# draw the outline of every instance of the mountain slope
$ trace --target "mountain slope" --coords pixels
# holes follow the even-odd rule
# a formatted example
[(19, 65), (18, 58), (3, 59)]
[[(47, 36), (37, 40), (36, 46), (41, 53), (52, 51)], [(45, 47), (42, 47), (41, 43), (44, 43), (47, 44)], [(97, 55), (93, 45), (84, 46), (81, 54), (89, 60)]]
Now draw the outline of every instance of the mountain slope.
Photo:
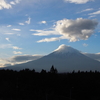
[(57, 68), (59, 72), (69, 72), (74, 70), (77, 71), (79, 70), (84, 71), (88, 71), (92, 70), (93, 71), (97, 70), (100, 71), (100, 62), (99, 62), (88, 57), (84, 55), (77, 50), (72, 48), (72, 47), (64, 45), (62, 45), (58, 47), (59, 48), (53, 51), (55, 52), (50, 53), (50, 54), (43, 57), (37, 60), (28, 62), (23, 64), (16, 65), (8, 67), (7, 68), (15, 70), (25, 69), (23, 68), (35, 69), (37, 71), (41, 71), (41, 69), (46, 69), (48, 72), (52, 65), (53, 65)]
[(100, 62), (100, 53), (93, 54), (91, 53), (85, 53), (83, 54), (87, 56)]

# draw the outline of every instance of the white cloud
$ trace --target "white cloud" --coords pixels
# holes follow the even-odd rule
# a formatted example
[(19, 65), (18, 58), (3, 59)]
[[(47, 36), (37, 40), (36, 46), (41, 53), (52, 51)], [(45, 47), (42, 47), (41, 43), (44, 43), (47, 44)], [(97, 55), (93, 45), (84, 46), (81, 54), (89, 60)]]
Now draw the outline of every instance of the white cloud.
[(46, 24), (48, 22), (44, 21), (42, 21), (38, 23), (42, 24)]
[(36, 31), (38, 30), (31, 29), (28, 31)]
[(15, 2), (13, 1), (11, 1), (10, 4), (15, 5)]
[(0, 68), (5, 67), (4, 64), (0, 63)]
[(5, 9), (3, 8), (8, 9), (12, 8), (12, 6), (4, 0), (0, 0), (0, 10)]
[(90, 8), (83, 10), (77, 13), (79, 13), (85, 12), (93, 10), (93, 8)]
[(20, 3), (21, 0), (14, 0), (16, 1), (11, 1), (10, 4), (15, 5), (18, 3)]
[(17, 36), (21, 36), (21, 34), (17, 34)]
[[(9, 58), (1, 58), (0, 61), (0, 67), (5, 67), (9, 65), (11, 66), (12, 65), (24, 63), (31, 61), (36, 60), (44, 56), (42, 55), (16, 55), (18, 56), (14, 56)], [(16, 53), (15, 51), (14, 53)], [(17, 51), (17, 53), (18, 53), (18, 52)], [(2, 62), (3, 62), (3, 63), (2, 64)]]
[(82, 53), (85, 55), (89, 57), (98, 61), (100, 61), (100, 53)]
[(12, 8), (12, 5), (15, 5), (21, 1), (22, 0), (18, 0), (12, 1), (9, 3), (8, 4), (7, 0), (0, 0), (0, 10), (4, 9), (8, 9)]
[(61, 35), (59, 33), (54, 30), (50, 31), (51, 30), (45, 31), (47, 30), (36, 30), (32, 29), (29, 31), (33, 31), (37, 33), (33, 33), (32, 35), (42, 36), (55, 35)]
[(89, 17), (89, 18), (96, 17), (96, 15), (92, 15), (90, 16)]
[(93, 33), (95, 29), (98, 24), (97, 20), (92, 20), (80, 18), (75, 19), (77, 20), (66, 19), (60, 20), (55, 23), (57, 24), (55, 24), (53, 29), (49, 31), (48, 29), (48, 31), (42, 30), (36, 30), (32, 29), (29, 31), (35, 31), (37, 32), (32, 34), (34, 35), (41, 36), (56, 35), (62, 35), (59, 37), (45, 38), (38, 41), (37, 41), (38, 43), (43, 42), (48, 42), (55, 41), (63, 39), (67, 39), (71, 42), (73, 42), (81, 40), (86, 40), (93, 35)]
[(9, 38), (5, 38), (6, 40), (10, 42), (10, 39)]
[(16, 47), (18, 46), (14, 46), (11, 48), (18, 50), (23, 49), (18, 47)]
[(4, 49), (7, 48), (12, 48), (12, 44), (2, 44), (1, 43), (0, 48)]
[(85, 43), (84, 42), (83, 46), (86, 47), (89, 45)]
[(9, 35), (13, 35), (15, 33), (5, 33), (3, 34)]
[(58, 41), (59, 40), (60, 41), (62, 39), (66, 39), (66, 37), (62, 36), (60, 37), (55, 37), (42, 39), (36, 42), (38, 43), (45, 42), (49, 42)]
[(28, 21), (25, 21), (25, 23), (30, 24), (31, 22), (31, 18), (29, 16)]
[(84, 10), (81, 12), (89, 11), (93, 10), (93, 8), (89, 8)]
[(11, 27), (13, 25), (9, 25), (6, 27)]
[(44, 56), (42, 55), (17, 55), (19, 56), (14, 56), (6, 60), (7, 61), (13, 63), (21, 62), (25, 62), (35, 60), (40, 58)]
[(14, 29), (16, 28), (12, 29), (12, 30), (17, 31), (21, 31), (21, 29)]
[(50, 42), (59, 40), (59, 38), (55, 37), (51, 38), (47, 38), (37, 41), (38, 43), (43, 42)]
[[(10, 48), (18, 50), (23, 49), (16, 46), (14, 46), (11, 44), (1, 44), (0, 47), (2, 49)], [(6, 38), (6, 40), (9, 40), (9, 38)]]
[(13, 51), (13, 54), (22, 54), (22, 52), (18, 51)]
[(15, 3), (20, 3), (21, 0), (15, 0)]
[(93, 0), (63, 0), (66, 2), (78, 4), (84, 4), (90, 1), (95, 1)]
[(65, 36), (66, 38), (67, 39), (71, 42), (73, 42), (81, 40), (86, 40), (92, 35), (95, 28), (98, 24), (99, 23), (95, 20), (91, 20), (87, 19), (77, 18), (76, 20), (72, 20), (66, 19), (57, 21), (56, 23), (55, 30), (60, 33), (60, 34)]
[(19, 25), (24, 25), (24, 23), (19, 23)]
[(90, 15), (95, 15), (100, 14), (100, 10), (97, 11), (89, 14)]

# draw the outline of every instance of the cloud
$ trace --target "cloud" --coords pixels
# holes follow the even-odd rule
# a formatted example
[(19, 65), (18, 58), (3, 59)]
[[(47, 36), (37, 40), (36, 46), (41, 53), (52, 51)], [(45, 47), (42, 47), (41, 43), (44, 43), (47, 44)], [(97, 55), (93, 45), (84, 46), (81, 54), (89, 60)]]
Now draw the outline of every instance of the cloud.
[(45, 42), (49, 42), (58, 41), (59, 40), (60, 41), (62, 39), (67, 39), (63, 36), (59, 37), (46, 38), (38, 41), (36, 42), (38, 43)]
[(38, 41), (37, 41), (38, 43), (43, 42), (48, 42), (55, 41), (63, 39), (66, 39), (70, 41), (68, 42), (75, 42), (81, 40), (86, 40), (90, 38), (91, 36), (92, 35), (93, 35), (95, 29), (98, 24), (98, 21), (94, 19), (90, 20), (90, 19), (77, 18), (76, 20), (69, 19), (65, 19), (57, 21), (52, 29), (53, 30), (46, 30), (48, 31), (44, 30), (36, 30), (32, 29), (29, 31), (36, 31), (36, 33), (31, 34), (34, 35), (41, 36), (56, 35), (60, 35), (60, 37), (45, 38)]
[(95, 15), (100, 14), (100, 10), (97, 11), (89, 14), (90, 15)]
[[(0, 47), (2, 49), (11, 48), (17, 50), (23, 49), (16, 46), (14, 46), (11, 44), (1, 44)], [(6, 39), (6, 40), (10, 40), (8, 39), (10, 38)]]
[(50, 42), (60, 40), (58, 36), (58, 38), (56, 37), (52, 37), (54, 38), (47, 38), (37, 41), (38, 43), (43, 42)]
[(15, 33), (5, 33), (3, 34), (9, 35), (13, 35)]
[(10, 39), (8, 38), (4, 38), (9, 42), (10, 42)]
[(13, 25), (9, 25), (6, 27), (11, 27)]
[(15, 5), (15, 2), (13, 1), (11, 1), (10, 4)]
[(23, 62), (35, 60), (40, 58), (44, 56), (41, 55), (21, 55), (17, 56), (14, 56), (9, 59), (11, 60), (7, 59), (8, 62), (16, 63), (14, 62)]
[(25, 21), (25, 23), (30, 24), (31, 20), (30, 16), (28, 19), (28, 21)]
[(85, 12), (93, 10), (93, 8), (90, 8), (83, 10), (77, 13), (79, 13)]
[(93, 59), (100, 61), (100, 53), (94, 53), (96, 54), (92, 53), (82, 53), (85, 55)]
[(0, 10), (5, 9), (3, 8), (8, 9), (12, 8), (12, 6), (4, 0), (0, 0)]
[(66, 38), (67, 39), (71, 42), (73, 42), (81, 40), (86, 40), (92, 35), (95, 28), (98, 24), (99, 23), (95, 20), (91, 20), (87, 19), (77, 18), (78, 19), (74, 20), (65, 19), (57, 21), (55, 26), (55, 30), (60, 33), (60, 34), (65, 36)]
[(19, 3), (20, 3), (21, 0), (14, 0), (16, 1), (11, 1), (10, 4), (15, 5)]
[(0, 63), (0, 68), (5, 67), (4, 64)]
[(18, 50), (23, 49), (16, 46), (12, 46), (12, 48)]
[(63, 0), (66, 2), (78, 4), (84, 4), (90, 1), (95, 1), (93, 0)]
[(9, 3), (8, 4), (7, 0), (0, 0), (0, 10), (4, 9), (8, 9), (12, 8), (12, 5), (15, 5), (21, 1), (22, 0), (18, 0), (12, 1)]
[(3, 64), (3, 67), (10, 66), (13, 64), (7, 63), (7, 64)]
[[(16, 32), (11, 30), (11, 25), (7, 25), (5, 26), (1, 25), (0, 27), (0, 31), (1, 35), (12, 35), (16, 33)], [(12, 27), (12, 29), (13, 29), (13, 28)]]
[(44, 21), (42, 21), (38, 23), (42, 24), (46, 24), (48, 22)]
[(15, 3), (20, 3), (21, 0), (15, 0)]
[(16, 28), (12, 29), (12, 30), (17, 31), (21, 31), (21, 29), (14, 29)]
[(86, 47), (89, 45), (85, 43), (84, 42), (83, 46)]
[(29, 31), (33, 31), (37, 33), (33, 33), (32, 35), (42, 36), (55, 35), (61, 35), (59, 33), (54, 30), (50, 31), (50, 30), (45, 31), (47, 30), (36, 30), (32, 29)]
[(0, 48), (4, 49), (7, 48), (12, 48), (12, 44), (2, 44), (1, 43)]
[(93, 8), (89, 8), (84, 10), (81, 12), (89, 11), (93, 10)]
[(89, 18), (96, 17), (96, 15), (92, 15), (90, 16), (89, 17)]
[(24, 25), (24, 23), (19, 23), (19, 25)]
[(13, 51), (13, 54), (22, 54), (22, 52), (18, 51)]
[(75, 19), (77, 20), (67, 19), (65, 19), (57, 21), (54, 26), (51, 32), (51, 30), (46, 31), (44, 30), (36, 30), (32, 29), (29, 31), (35, 31), (37, 32), (32, 34), (34, 35), (41, 36), (56, 35), (62, 35), (59, 37), (45, 38), (38, 41), (37, 41), (38, 43), (43, 42), (50, 42), (59, 40), (64, 39), (70, 40), (68, 41), (71, 42), (75, 42), (81, 40), (86, 40), (90, 38), (91, 36), (92, 35), (93, 35), (95, 29), (98, 24), (97, 20), (93, 19), (94, 20), (79, 18)]
[(21, 34), (17, 34), (17, 36), (21, 36)]
[(0, 67), (5, 67), (9, 65), (11, 66), (12, 65), (24, 63), (31, 61), (36, 60), (44, 56), (42, 55), (16, 55), (18, 56), (14, 56), (9, 58), (4, 59), (0, 59), (1, 62), (5, 62), (4, 63), (0, 63)]

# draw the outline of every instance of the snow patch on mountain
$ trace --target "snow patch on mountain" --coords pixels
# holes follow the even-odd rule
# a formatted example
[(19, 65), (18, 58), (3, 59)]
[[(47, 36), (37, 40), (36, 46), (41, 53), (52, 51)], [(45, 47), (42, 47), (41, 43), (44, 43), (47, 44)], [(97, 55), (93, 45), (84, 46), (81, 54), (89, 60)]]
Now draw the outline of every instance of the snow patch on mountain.
[(56, 50), (53, 51), (56, 53), (66, 54), (69, 53), (81, 53), (79, 51), (71, 47), (64, 44), (60, 45)]

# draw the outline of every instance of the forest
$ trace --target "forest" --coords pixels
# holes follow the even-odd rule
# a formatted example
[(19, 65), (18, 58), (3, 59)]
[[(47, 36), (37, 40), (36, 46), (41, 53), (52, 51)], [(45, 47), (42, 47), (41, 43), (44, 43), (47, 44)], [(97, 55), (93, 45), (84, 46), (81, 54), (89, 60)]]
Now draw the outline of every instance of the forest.
[(41, 72), (36, 72), (34, 68), (33, 70), (26, 69), (18, 71), (15, 71), (7, 69), (8, 70), (1, 69), (0, 72), (0, 100), (100, 100), (100, 72), (97, 71), (93, 72), (92, 71), (86, 72), (81, 71), (75, 72), (75, 71), (68, 73), (59, 73), (56, 68), (55, 69), (53, 65), (48, 72), (46, 70), (42, 69)]

